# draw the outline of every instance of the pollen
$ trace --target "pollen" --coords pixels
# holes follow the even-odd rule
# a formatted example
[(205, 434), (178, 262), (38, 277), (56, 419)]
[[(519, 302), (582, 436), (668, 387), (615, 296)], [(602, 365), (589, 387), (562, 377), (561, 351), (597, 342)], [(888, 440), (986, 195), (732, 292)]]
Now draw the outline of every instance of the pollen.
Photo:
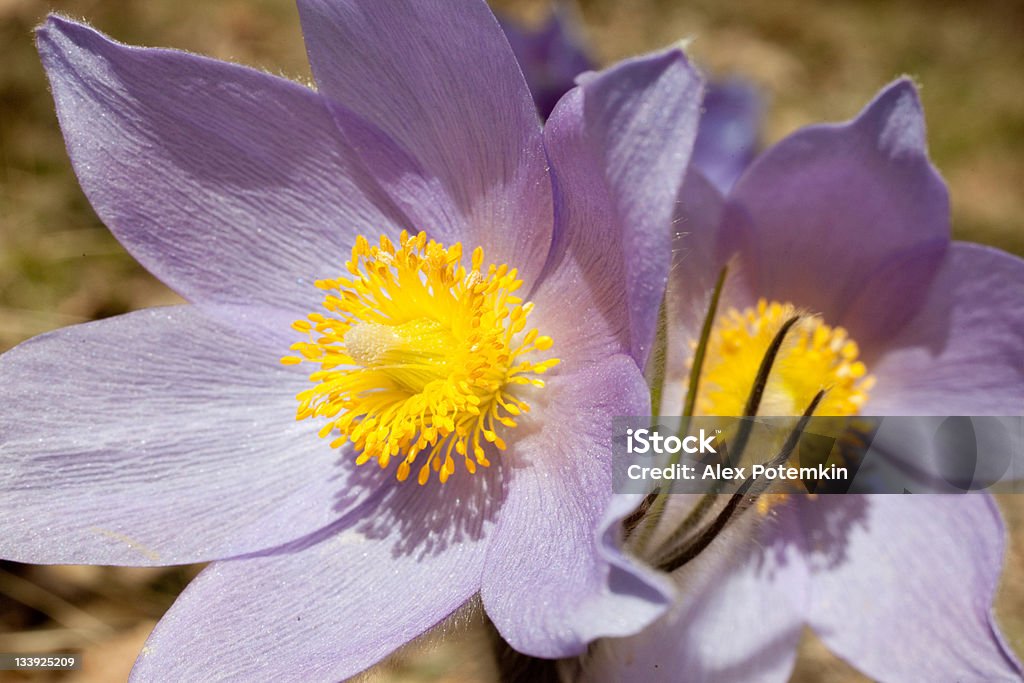
[(826, 392), (815, 413), (821, 416), (847, 416), (859, 414), (875, 381), (860, 360), (858, 347), (843, 327), (830, 327), (819, 316), (802, 313), (791, 304), (760, 299), (756, 306), (741, 311), (734, 308), (727, 311), (716, 320), (711, 333), (698, 389), (696, 412), (703, 415), (741, 416), (763, 358), (773, 338), (788, 319), (800, 314), (800, 319), (788, 333), (771, 369), (758, 412), (763, 415), (793, 416), (801, 414), (819, 391)]
[(292, 324), (306, 339), (289, 347), (296, 353), (280, 359), (286, 365), (309, 363), (316, 367), (309, 376), (312, 386), (298, 394), (297, 420), (319, 418), (325, 421), (319, 433), (335, 448), (352, 443), (359, 466), (373, 460), (384, 470), (395, 460), (397, 480), (405, 481), (416, 466), (418, 483), (427, 484), (433, 471), (443, 484), (454, 473), (457, 458), (471, 474), (488, 465), (487, 444), (504, 451), (506, 430), (517, 427), (517, 418), (531, 409), (522, 396), (524, 387), (544, 387), (542, 376), (561, 361), (546, 356), (554, 341), (526, 325), (533, 305), (515, 295), (522, 285), (516, 270), (506, 265), (484, 265), (484, 251), (476, 247), (465, 266), (460, 242), (447, 247), (420, 234), (402, 233), (397, 246), (384, 235), (375, 247), (363, 236), (358, 237), (343, 276), (315, 282), (325, 293), (323, 308)]

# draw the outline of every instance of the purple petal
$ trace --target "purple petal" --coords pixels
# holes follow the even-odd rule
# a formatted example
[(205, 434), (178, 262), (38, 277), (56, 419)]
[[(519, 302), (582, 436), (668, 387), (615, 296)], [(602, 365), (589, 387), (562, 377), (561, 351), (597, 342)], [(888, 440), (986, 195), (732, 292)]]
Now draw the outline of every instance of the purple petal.
[(541, 117), (547, 119), (562, 96), (574, 87), (577, 75), (595, 68), (594, 62), (588, 55), (583, 43), (581, 27), (578, 20), (565, 5), (556, 5), (546, 23), (539, 28), (533, 29), (498, 18), (524, 75)]
[(175, 51), (126, 47), (112, 42), (90, 28), (54, 16), (38, 31), (38, 47), (49, 77), (69, 152), (85, 193), (103, 221), (144, 266), (190, 300), (247, 304), (254, 301), (308, 312), (322, 297), (311, 282), (341, 270), (357, 233), (377, 234), (398, 229), (406, 221), (385, 202), (361, 169), (355, 165), (320, 97), (305, 87), (254, 70)]
[[(965, 243), (954, 243), (935, 278), (920, 311), (887, 346), (884, 355), (869, 368), (878, 380), (864, 412), (881, 415), (1009, 415), (1024, 412), (1024, 261), (996, 249)], [(899, 291), (889, 291), (879, 302), (879, 307), (902, 295)]]
[[(392, 486), (388, 499), (359, 507), (331, 533), (263, 556), (214, 563), (186, 589), (155, 629), (133, 671), (134, 680), (343, 680), (365, 669), (451, 615), (479, 589), (485, 542), (492, 525), (487, 510), (460, 508), (459, 492), (435, 481), (423, 488), (412, 482)], [(478, 486), (476, 501), (495, 494)]]
[[(710, 683), (787, 681), (792, 670), (803, 627), (802, 609), (806, 596), (806, 570), (796, 547), (786, 544), (764, 546), (750, 542), (750, 520), (745, 520), (721, 535), (710, 549), (672, 576), (681, 591), (671, 611), (644, 631), (630, 638), (599, 641), (586, 661), (583, 679), (589, 682), (646, 681)], [(791, 532), (789, 517), (780, 517), (781, 526), (764, 532), (766, 537), (784, 536)]]
[(753, 160), (757, 152), (763, 108), (758, 92), (750, 83), (740, 80), (709, 83), (704, 97), (702, 114), (693, 153), (693, 164), (722, 194), (727, 194), (741, 174)]
[(539, 657), (560, 657), (578, 654), (595, 638), (633, 633), (655, 619), (669, 603), (665, 585), (598, 539), (600, 523), (611, 497), (611, 420), (614, 415), (646, 414), (649, 402), (643, 377), (630, 358), (618, 356), (575, 376), (565, 373), (553, 378), (531, 407), (531, 418), (516, 429), (522, 431), (508, 456), (514, 470), (493, 543), (489, 550), (481, 593), (486, 610), (505, 639), (517, 650)]
[(809, 613), (809, 624), (832, 650), (872, 678), (891, 680), (1021, 680), (1022, 670), (994, 624), (991, 607), (1003, 562), (1004, 528), (992, 499), (980, 494), (957, 496), (825, 496), (817, 500), (800, 499), (801, 518), (808, 541), (807, 560), (814, 577), (814, 592)]
[[(455, 4), (438, 0), (410, 0), (382, 3), (375, 0), (300, 0), (299, 8), (313, 72), (322, 93), (337, 102), (341, 130), (363, 139), (356, 145), (363, 161), (413, 219), (439, 222), (409, 226), (440, 235), (457, 234), (472, 246), (483, 245), (494, 262), (515, 265), (532, 281), (542, 265), (551, 231), (551, 202), (538, 118), (522, 75), (497, 22), (483, 0), (468, 0)], [(377, 140), (391, 140), (406, 153), (402, 159), (381, 159), (362, 131), (352, 131), (349, 113), (375, 124)], [(440, 188), (442, 206), (412, 206), (402, 195), (411, 180)]]
[[(822, 314), (832, 324), (845, 321), (855, 339), (879, 336), (870, 319), (843, 320), (844, 314), (872, 274), (906, 253), (915, 253), (929, 245), (941, 251), (949, 236), (949, 207), (946, 187), (926, 157), (923, 113), (913, 84), (902, 79), (887, 88), (851, 123), (808, 127), (787, 138), (760, 157), (741, 178), (729, 198), (724, 223), (730, 241), (740, 243), (745, 274), (750, 277), (754, 295), (796, 304)], [(920, 267), (912, 287), (901, 295), (911, 302), (926, 289), (937, 262), (930, 261), (931, 270)], [(904, 320), (889, 317), (884, 332), (891, 336), (913, 311), (909, 305), (903, 309)]]
[(248, 320), (232, 312), (228, 321), (190, 306), (149, 310), (69, 328), (32, 339), (0, 357), (0, 483), (7, 513), (0, 525), (0, 556), (22, 562), (163, 565), (215, 559), (277, 545), (324, 527), (357, 502), (362, 490), (347, 481), (352, 466), (316, 436), (317, 424), (295, 421), (295, 394), (308, 383), (302, 371), (280, 365), (277, 355), (245, 335), (275, 312), (252, 309)]
[(654, 338), (657, 315), (667, 281), (670, 258), (672, 217), (696, 132), (702, 80), (678, 49), (651, 56), (628, 60), (600, 74), (590, 76), (561, 102), (545, 129), (545, 140), (555, 178), (556, 206), (556, 237), (545, 270), (550, 276), (536, 295), (539, 310), (543, 300), (558, 301), (562, 310), (578, 312), (584, 319), (572, 318), (574, 325), (594, 340), (608, 340), (608, 349), (628, 349), (642, 368)]

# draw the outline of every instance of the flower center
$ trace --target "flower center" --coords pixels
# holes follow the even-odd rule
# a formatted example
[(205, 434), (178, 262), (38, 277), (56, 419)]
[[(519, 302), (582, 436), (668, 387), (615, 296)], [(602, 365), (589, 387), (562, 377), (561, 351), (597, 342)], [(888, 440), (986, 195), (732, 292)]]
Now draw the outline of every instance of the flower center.
[(417, 480), (425, 485), (433, 469), (443, 484), (455, 470), (454, 456), (462, 457), (466, 470), (474, 474), (477, 465), (489, 466), (483, 442), (505, 450), (498, 426), (516, 427), (515, 417), (530, 410), (528, 404), (513, 394), (515, 385), (545, 386), (539, 376), (559, 364), (559, 359), (532, 360), (525, 357), (552, 347), (552, 339), (526, 327), (526, 318), (534, 306), (513, 295), (523, 284), (506, 264), (482, 269), (484, 256), (482, 248), (474, 249), (468, 271), (462, 264), (462, 244), (446, 247), (420, 233), (412, 238), (403, 231), (398, 248), (383, 235), (378, 248), (359, 236), (347, 265), (348, 276), (316, 281), (316, 286), (327, 293), (323, 303), (326, 313), (314, 312), (292, 326), (309, 338), (290, 347), (300, 355), (282, 357), (286, 366), (310, 361), (320, 367), (309, 376), (314, 386), (298, 394), (297, 419), (326, 417), (320, 437), (333, 436), (332, 448), (352, 441), (359, 466), (374, 458), (385, 469), (393, 458), (400, 459), (395, 476), (401, 481), (407, 480), (413, 463), (423, 454)]
[[(875, 381), (867, 372), (864, 363), (858, 360), (858, 346), (841, 327), (829, 327), (819, 316), (803, 315), (789, 332), (772, 366), (758, 412), (763, 415), (793, 416), (802, 414), (819, 390), (827, 391), (815, 414), (825, 416), (857, 415)], [(772, 340), (786, 321), (798, 313), (793, 305), (760, 299), (756, 307), (741, 311), (730, 309), (716, 320), (709, 339), (698, 392), (696, 412), (703, 415), (741, 416), (763, 358)]]

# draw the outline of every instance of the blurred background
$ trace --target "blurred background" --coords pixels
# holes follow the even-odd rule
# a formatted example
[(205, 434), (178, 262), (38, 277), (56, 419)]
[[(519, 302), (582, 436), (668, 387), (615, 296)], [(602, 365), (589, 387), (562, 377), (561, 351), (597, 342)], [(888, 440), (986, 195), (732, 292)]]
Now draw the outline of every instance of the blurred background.
[[(1024, 254), (1024, 45), (1024, 3), (1018, 1), (938, 2), (932, 0), (746, 3), (735, 0), (582, 0), (578, 10), (595, 59), (602, 64), (692, 37), (690, 52), (712, 77), (741, 76), (755, 84), (767, 102), (763, 138), (767, 145), (805, 124), (852, 117), (880, 87), (899, 75), (910, 74), (922, 87), (932, 158), (951, 187), (954, 236)], [(95, 216), (78, 187), (66, 155), (44, 75), (32, 44), (31, 30), (51, 10), (86, 20), (124, 43), (170, 46), (256, 66), (304, 82), (311, 80), (292, 0), (212, 0), (208, 2), (80, 0), (0, 0), (0, 311), (0, 351), (47, 330), (145, 307), (175, 303), (179, 300), (128, 257)], [(84, 652), (86, 663), (80, 672), (39, 674), (0, 672), (0, 681), (54, 680), (123, 681), (150, 630), (199, 567), (156, 569), (27, 566), (0, 562), (0, 652)], [(494, 674), (486, 641), (470, 618), (457, 638), (428, 639), (397, 655), (369, 677), (375, 680), (442, 681), (490, 681)], [(1022, 502), (1008, 496), (999, 500), (1012, 532), (996, 613), (1018, 653), (1024, 652), (1024, 516)], [(794, 680), (865, 681), (830, 655), (808, 633)], [(496, 0), (491, 4), (506, 15), (531, 25), (544, 20), (550, 4), (541, 0)]]

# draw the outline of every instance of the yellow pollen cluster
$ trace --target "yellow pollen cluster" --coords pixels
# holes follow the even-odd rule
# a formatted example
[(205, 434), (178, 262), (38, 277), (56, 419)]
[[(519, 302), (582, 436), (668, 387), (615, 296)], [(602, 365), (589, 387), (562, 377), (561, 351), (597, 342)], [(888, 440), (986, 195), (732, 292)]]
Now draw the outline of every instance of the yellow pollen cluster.
[[(802, 414), (819, 390), (827, 391), (815, 414), (822, 416), (850, 416), (858, 413), (874, 383), (874, 377), (868, 376), (864, 363), (858, 360), (858, 346), (841, 327), (830, 327), (817, 316), (804, 314), (788, 333), (772, 367), (758, 413), (762, 415), (792, 416)], [(709, 339), (698, 392), (696, 412), (703, 415), (738, 416), (742, 414), (760, 365), (773, 338), (786, 321), (799, 313), (793, 305), (760, 299), (755, 307), (741, 311), (730, 309), (716, 320)]]
[(357, 465), (375, 458), (382, 469), (399, 458), (396, 477), (406, 481), (416, 459), (425, 454), (416, 479), (422, 486), (434, 470), (443, 484), (455, 471), (455, 456), (461, 457), (468, 472), (489, 464), (483, 443), (506, 449), (497, 426), (516, 427), (515, 419), (530, 407), (511, 392), (515, 385), (545, 386), (540, 376), (558, 364), (559, 359), (527, 360), (525, 355), (550, 349), (552, 340), (533, 329), (526, 331), (526, 319), (533, 306), (514, 295), (523, 283), (507, 265), (483, 267), (483, 249), (474, 249), (468, 271), (462, 264), (462, 245), (457, 243), (447, 248), (420, 233), (414, 237), (403, 231), (397, 247), (384, 235), (375, 247), (360, 235), (347, 265), (348, 276), (316, 281), (316, 286), (327, 293), (323, 303), (326, 313), (314, 312), (292, 326), (309, 338), (290, 347), (299, 354), (282, 358), (286, 366), (310, 361), (320, 367), (309, 376), (314, 386), (298, 394), (297, 420), (321, 416), (327, 420), (320, 433), (335, 449), (350, 441), (357, 452)]

